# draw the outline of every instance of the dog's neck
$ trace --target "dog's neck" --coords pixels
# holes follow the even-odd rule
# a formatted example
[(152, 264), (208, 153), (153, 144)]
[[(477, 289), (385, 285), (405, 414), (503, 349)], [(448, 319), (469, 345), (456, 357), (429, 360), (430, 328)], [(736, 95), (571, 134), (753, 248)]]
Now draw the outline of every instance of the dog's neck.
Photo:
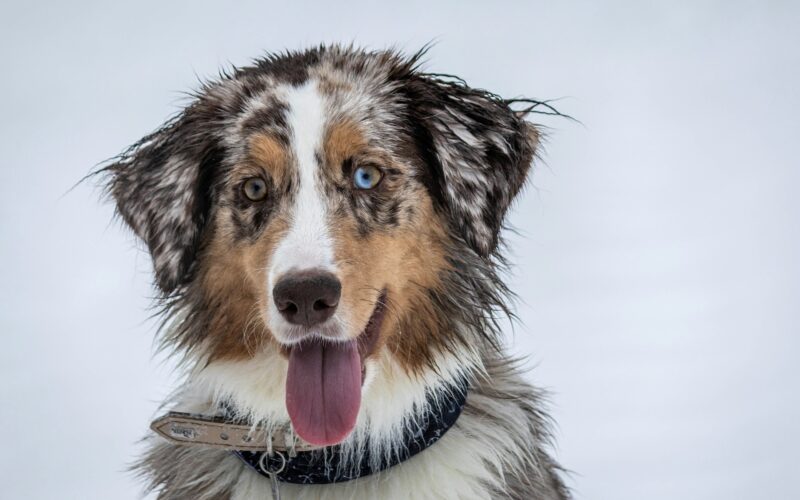
[[(365, 454), (360, 445), (369, 444), (369, 458), (390, 454), (402, 446), (403, 430), (418, 415), (426, 400), (427, 389), (445, 386), (465, 374), (470, 381), (469, 394), (460, 416), (444, 438), (416, 457), (391, 468), (392, 474), (369, 475), (357, 481), (347, 481), (324, 489), (326, 498), (339, 499), (362, 497), (377, 498), (515, 497), (558, 498), (567, 498), (553, 463), (545, 450), (549, 439), (540, 393), (523, 381), (517, 362), (500, 352), (477, 348), (440, 356), (437, 368), (410, 375), (387, 352), (369, 362), (360, 415), (354, 433), (342, 444), (344, 460), (339, 465), (346, 468), (363, 462)], [(234, 402), (239, 416), (264, 425), (277, 427), (288, 424), (284, 390), (286, 362), (280, 354), (267, 351), (247, 361), (206, 363), (197, 359), (182, 389), (174, 399), (173, 410), (207, 414), (226, 401)], [(222, 487), (236, 500), (268, 496), (271, 482), (253, 471), (242, 475), (243, 462), (226, 450), (180, 446), (158, 441), (137, 466), (153, 477), (164, 477), (165, 471), (177, 481), (169, 487), (178, 493), (197, 490), (201, 486), (216, 494)], [(305, 485), (282, 483), (281, 490), (288, 497), (299, 497), (323, 490), (308, 490)], [(201, 498), (216, 498), (210, 494)]]
[[(452, 399), (452, 390), (481, 371), (482, 365), (480, 354), (466, 350), (462, 352), (442, 353), (436, 361), (436, 366), (416, 373), (410, 373), (401, 366), (386, 352), (379, 353), (375, 358), (367, 361), (361, 408), (356, 426), (352, 433), (341, 445), (344, 454), (360, 461), (360, 455), (368, 446), (370, 455), (379, 456), (405, 446), (403, 433), (409, 422), (415, 422), (433, 405)], [(231, 419), (248, 422), (269, 432), (277, 432), (288, 428), (289, 418), (285, 404), (286, 359), (275, 350), (267, 349), (247, 360), (229, 361), (198, 361), (190, 373), (173, 409), (193, 413), (218, 413), (220, 408), (225, 407)]]

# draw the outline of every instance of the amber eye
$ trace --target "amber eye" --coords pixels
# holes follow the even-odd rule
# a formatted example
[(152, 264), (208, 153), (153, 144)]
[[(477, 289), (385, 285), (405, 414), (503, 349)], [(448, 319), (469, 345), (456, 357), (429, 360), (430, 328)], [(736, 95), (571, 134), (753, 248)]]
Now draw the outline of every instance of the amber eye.
[(367, 190), (372, 189), (378, 185), (382, 178), (383, 172), (378, 167), (370, 165), (363, 166), (356, 168), (353, 174), (353, 180), (354, 184), (358, 189)]
[(259, 177), (254, 177), (246, 180), (243, 185), (243, 192), (248, 199), (252, 201), (261, 201), (267, 196), (267, 190), (265, 181)]

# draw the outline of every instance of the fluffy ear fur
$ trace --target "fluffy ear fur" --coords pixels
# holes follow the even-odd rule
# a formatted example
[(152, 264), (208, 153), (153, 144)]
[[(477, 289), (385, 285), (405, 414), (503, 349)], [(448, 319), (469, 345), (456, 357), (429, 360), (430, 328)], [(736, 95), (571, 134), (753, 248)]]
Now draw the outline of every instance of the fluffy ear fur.
[(413, 110), (415, 120), (423, 125), (424, 130), (421, 134), (422, 152), (433, 171), (434, 197), (440, 198), (450, 220), (476, 252), (485, 257), (490, 255), (496, 248), (504, 216), (512, 200), (523, 185), (539, 140), (539, 134), (533, 125), (523, 120), (525, 112), (515, 112), (500, 98), (485, 91), (468, 88), (463, 82), (446, 80), (435, 75), (416, 75), (409, 83), (409, 103)]
[(214, 111), (210, 105), (197, 101), (179, 115), (165, 124), (161, 129), (142, 139), (117, 158), (115, 162), (104, 169), (110, 176), (108, 189), (116, 201), (118, 212), (124, 220), (147, 245), (151, 255), (158, 285), (165, 294), (170, 294), (190, 275), (201, 233), (209, 208), (209, 194), (211, 175), (220, 157), (220, 148), (213, 135)]

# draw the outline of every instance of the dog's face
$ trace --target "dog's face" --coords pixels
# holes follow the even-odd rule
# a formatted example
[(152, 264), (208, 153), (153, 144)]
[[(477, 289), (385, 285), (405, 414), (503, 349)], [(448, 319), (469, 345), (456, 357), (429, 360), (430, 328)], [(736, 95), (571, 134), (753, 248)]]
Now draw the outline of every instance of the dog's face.
[[(445, 265), (441, 248), (446, 234), (408, 144), (403, 142), (394, 116), (383, 117), (370, 107), (380, 107), (366, 91), (342, 81), (322, 82), (313, 78), (298, 86), (279, 84), (272, 88), (270, 103), (249, 120), (276, 119), (276, 123), (244, 127), (236, 141), (239, 159), (217, 180), (205, 246), (198, 256), (198, 277), (206, 293), (221, 298), (219, 302), (244, 308), (236, 317), (258, 323), (256, 329), (269, 333), (252, 340), (271, 339), (284, 348), (315, 337), (335, 342), (357, 339), (370, 321), (391, 320), (386, 303), (397, 311), (415, 291), (412, 282), (423, 290), (435, 286), (436, 271)], [(241, 330), (225, 328), (213, 347), (215, 357), (245, 357), (255, 346), (241, 342)], [(362, 349), (373, 348), (387, 339), (376, 334)]]
[(311, 443), (325, 445), (342, 441), (354, 427), (369, 360), (388, 355), (410, 373), (431, 369), (437, 354), (465, 341), (457, 323), (435, 298), (446, 294), (453, 303), (470, 288), (458, 289), (450, 275), (471, 273), (454, 254), (467, 254), (489, 266), (505, 211), (524, 180), (537, 141), (536, 131), (494, 96), (414, 71), (412, 62), (389, 53), (368, 53), (339, 49), (319, 50), (270, 58), (205, 87), (192, 104), (164, 128), (142, 140), (111, 167), (111, 189), (122, 217), (149, 246), (160, 289), (190, 309), (191, 322), (174, 341), (191, 353), (199, 353), (206, 363), (221, 360), (245, 362), (267, 349), (277, 352), (286, 360), (285, 405), (297, 433)]

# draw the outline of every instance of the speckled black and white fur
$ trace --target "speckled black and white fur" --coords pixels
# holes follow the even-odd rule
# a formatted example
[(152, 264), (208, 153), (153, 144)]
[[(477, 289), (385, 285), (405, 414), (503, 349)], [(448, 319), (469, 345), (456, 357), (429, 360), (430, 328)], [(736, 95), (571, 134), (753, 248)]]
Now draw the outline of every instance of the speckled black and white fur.
[[(471, 382), (467, 403), (457, 423), (439, 442), (415, 457), (383, 472), (340, 484), (318, 485), (282, 484), (282, 496), (293, 499), (320, 498), (479, 498), (562, 499), (570, 497), (550, 452), (550, 436), (541, 393), (525, 381), (516, 361), (505, 354), (496, 320), (507, 312), (507, 289), (498, 276), (504, 262), (498, 248), (504, 215), (525, 179), (538, 144), (539, 132), (505, 101), (454, 78), (419, 71), (419, 55), (407, 57), (391, 51), (372, 52), (336, 46), (270, 56), (204, 85), (185, 109), (156, 132), (141, 140), (103, 169), (120, 216), (146, 244), (150, 252), (164, 310), (163, 348), (180, 356), (187, 378), (165, 407), (214, 414), (222, 401), (232, 405), (239, 416), (269, 427), (287, 425), (284, 397), (287, 361), (280, 349), (291, 333), (270, 308), (269, 291), (280, 270), (310, 262), (342, 275), (342, 288), (349, 288), (347, 248), (361, 248), (380, 238), (379, 252), (358, 255), (359, 266), (371, 266), (371, 258), (406, 244), (387, 274), (418, 272), (402, 282), (388, 281), (387, 307), (394, 314), (385, 324), (379, 349), (367, 359), (361, 406), (355, 430), (342, 444), (356, 461), (365, 442), (379, 453), (397, 448), (401, 428), (412, 424), (431, 394), (442, 398), (450, 382), (464, 376)], [(269, 499), (269, 482), (227, 451), (174, 445), (152, 435), (136, 468), (161, 499)], [(367, 282), (330, 326), (331, 335), (357, 335), (365, 320), (356, 303), (375, 304), (379, 291)], [(354, 164), (379, 164), (385, 173), (380, 189), (370, 193), (355, 192), (346, 180)], [(346, 123), (363, 148), (336, 160), (325, 146), (330, 126)], [(266, 180), (267, 200), (257, 204), (242, 198), (241, 181), (255, 172)], [(283, 158), (280, 168), (266, 169), (264, 147), (254, 157), (255, 137), (270, 137), (269, 148)], [(240, 283), (254, 283), (253, 293), (217, 284), (240, 271)], [(248, 275), (246, 259), (260, 261)]]

